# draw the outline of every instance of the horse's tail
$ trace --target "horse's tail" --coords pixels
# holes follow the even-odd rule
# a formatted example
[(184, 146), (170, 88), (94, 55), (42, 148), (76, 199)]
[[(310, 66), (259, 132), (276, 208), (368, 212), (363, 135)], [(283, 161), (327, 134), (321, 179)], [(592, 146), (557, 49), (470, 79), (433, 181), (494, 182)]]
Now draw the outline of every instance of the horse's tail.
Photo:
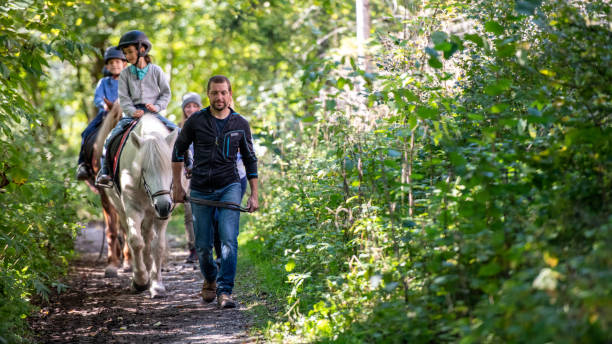
[(122, 110), (120, 106), (118, 101), (115, 101), (112, 107), (108, 112), (97, 135), (97, 136), (94, 148), (94, 161), (99, 161), (103, 150), (104, 142), (106, 138), (110, 132), (116, 125), (120, 119), (122, 115)]

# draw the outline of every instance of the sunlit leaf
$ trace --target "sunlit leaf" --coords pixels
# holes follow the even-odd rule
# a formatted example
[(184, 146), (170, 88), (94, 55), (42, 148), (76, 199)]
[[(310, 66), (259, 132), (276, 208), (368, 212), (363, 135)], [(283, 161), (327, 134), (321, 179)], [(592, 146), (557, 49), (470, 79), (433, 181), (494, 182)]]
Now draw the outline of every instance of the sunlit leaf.
[(485, 27), (485, 31), (488, 32), (493, 33), (497, 35), (501, 35), (504, 31), (504, 28), (498, 22), (492, 21), (487, 21), (484, 26)]

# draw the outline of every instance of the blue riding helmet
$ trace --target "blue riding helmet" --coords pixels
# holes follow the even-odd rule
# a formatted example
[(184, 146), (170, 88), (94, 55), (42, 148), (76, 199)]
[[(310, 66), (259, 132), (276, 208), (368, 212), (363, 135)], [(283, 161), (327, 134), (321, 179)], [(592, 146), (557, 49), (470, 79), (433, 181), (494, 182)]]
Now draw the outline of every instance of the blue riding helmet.
[(121, 50), (117, 47), (110, 47), (105, 51), (104, 58), (104, 63), (107, 64), (110, 59), (120, 59), (124, 61), (128, 61), (127, 60), (125, 56)]
[[(144, 56), (151, 50), (152, 44), (144, 32), (136, 30), (133, 30), (126, 33), (121, 37), (117, 48), (121, 50), (131, 45), (136, 45), (139, 55), (139, 57)], [(140, 47), (145, 46), (145, 52), (143, 53), (140, 52)]]

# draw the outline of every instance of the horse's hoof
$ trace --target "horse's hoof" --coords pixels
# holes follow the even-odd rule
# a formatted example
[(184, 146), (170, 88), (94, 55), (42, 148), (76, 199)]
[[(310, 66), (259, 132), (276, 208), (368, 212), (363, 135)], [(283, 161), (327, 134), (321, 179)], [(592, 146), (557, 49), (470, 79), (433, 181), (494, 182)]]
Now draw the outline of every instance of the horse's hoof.
[(150, 292), (151, 298), (155, 299), (156, 298), (165, 298), (167, 295), (165, 288), (155, 287), (157, 288), (150, 288)]
[(109, 266), (107, 267), (106, 267), (104, 275), (105, 278), (113, 278), (118, 277), (118, 275), (117, 268), (114, 266)]
[(144, 291), (148, 289), (150, 285), (150, 281), (148, 282), (144, 285), (139, 285), (133, 280), (132, 280), (130, 288), (133, 292), (139, 293)]
[(132, 268), (131, 265), (124, 265), (122, 268), (122, 272), (127, 273), (128, 273), (132, 272)]

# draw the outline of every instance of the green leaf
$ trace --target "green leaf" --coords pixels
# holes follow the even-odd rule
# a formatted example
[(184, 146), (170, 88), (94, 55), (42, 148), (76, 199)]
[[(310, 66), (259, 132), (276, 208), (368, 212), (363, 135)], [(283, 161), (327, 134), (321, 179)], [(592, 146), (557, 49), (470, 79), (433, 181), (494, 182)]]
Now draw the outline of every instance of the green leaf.
[(406, 100), (416, 102), (420, 100), (418, 96), (414, 94), (411, 90), (403, 88), (395, 91), (396, 93), (406, 98)]
[(497, 263), (493, 261), (485, 265), (481, 266), (479, 270), (478, 275), (484, 277), (489, 277), (497, 275), (501, 270), (501, 266)]
[(504, 28), (498, 23), (494, 21), (489, 21), (485, 23), (485, 31), (488, 32), (495, 33), (493, 34), (499, 35), (503, 33), (504, 32)]
[(409, 116), (408, 122), (410, 127), (410, 130), (412, 130), (416, 127), (417, 123), (417, 117), (415, 116)]
[(480, 114), (470, 113), (467, 114), (468, 118), (469, 118), (476, 121), (482, 121), (484, 118), (484, 116)]
[(450, 44), (450, 48), (444, 50), (444, 57), (445, 59), (449, 59), (453, 54), (459, 50), (459, 45), (453, 42), (453, 43)]
[(335, 100), (331, 99), (332, 100), (326, 100), (325, 105), (326, 110), (329, 111), (335, 111), (336, 109), (336, 104), (337, 104)]
[(492, 106), (491, 105), (490, 112), (495, 114), (500, 113), (506, 109), (507, 109), (509, 105), (504, 103), (500, 103)]
[(2, 63), (0, 63), (0, 72), (4, 78), (8, 78), (10, 75), (10, 70)]
[(285, 269), (288, 273), (289, 272), (293, 271), (296, 265), (295, 261), (292, 259), (285, 265)]
[(492, 96), (496, 96), (500, 94), (509, 89), (510, 89), (511, 85), (512, 85), (511, 80), (507, 79), (499, 79), (501, 80), (497, 80), (494, 84), (489, 85), (484, 88), (485, 93)]
[(512, 43), (507, 43), (509, 44), (498, 45), (496, 55), (500, 57), (509, 57), (514, 55), (516, 50), (516, 46)]
[(467, 34), (463, 37), (465, 37), (465, 39), (474, 43), (479, 47), (482, 48), (484, 45), (483, 39), (478, 35), (476, 34)]
[(456, 152), (449, 152), (449, 158), (452, 165), (456, 167), (462, 167), (466, 165), (467, 164), (467, 160), (460, 154)]
[(357, 70), (358, 69), (354, 58), (352, 57), (350, 57), (350, 64), (353, 70)]
[(436, 45), (443, 43), (447, 40), (448, 36), (445, 32), (439, 31), (435, 31), (437, 32), (432, 33), (431, 38), (433, 43)]
[(437, 57), (433, 57), (433, 56), (428, 60), (428, 64), (432, 67), (438, 69), (443, 67), (443, 65), (439, 60)]
[(307, 122), (305, 123), (313, 122), (315, 121), (315, 117), (311, 115), (312, 116), (308, 116), (301, 118), (302, 123), (303, 122)]
[(430, 107), (423, 106), (419, 106), (418, 108), (417, 106), (416, 112), (419, 116), (420, 118), (425, 119), (434, 119), (438, 113), (438, 110)]

